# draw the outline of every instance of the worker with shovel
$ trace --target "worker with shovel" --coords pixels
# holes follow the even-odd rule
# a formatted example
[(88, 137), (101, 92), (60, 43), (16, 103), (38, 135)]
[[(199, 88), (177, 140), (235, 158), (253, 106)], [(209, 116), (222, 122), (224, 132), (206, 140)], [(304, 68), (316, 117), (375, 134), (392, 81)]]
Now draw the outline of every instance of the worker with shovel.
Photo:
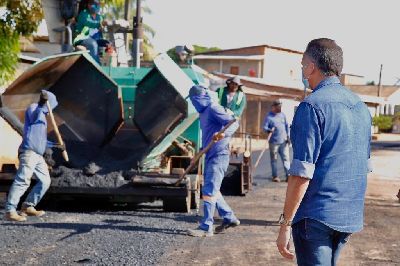
[(234, 117), (226, 112), (222, 106), (216, 103), (212, 103), (211, 99), (205, 88), (201, 86), (194, 86), (190, 89), (189, 96), (191, 101), (200, 116), (200, 122), (202, 133), (202, 141), (203, 147), (209, 146), (210, 141), (215, 143), (207, 152), (205, 158), (204, 183), (202, 191), (204, 207), (204, 216), (198, 228), (189, 230), (188, 234), (197, 237), (213, 236), (214, 209), (218, 209), (218, 213), (223, 219), (222, 224), (215, 229), (215, 233), (223, 233), (227, 228), (238, 226), (240, 223), (229, 206), (225, 201), (220, 191), (221, 184), (228, 167), (230, 154), (229, 147), (229, 142), (231, 137), (238, 127), (238, 123), (234, 122), (222, 133), (224, 127), (233, 121)]
[[(25, 119), (23, 137), (23, 141), (19, 148), (19, 167), (12, 185), (9, 192), (6, 207), (5, 219), (19, 222), (26, 221), (26, 216), (43, 216), (46, 212), (36, 210), (35, 207), (42, 198), (48, 189), (51, 181), (47, 165), (43, 157), (46, 147), (60, 148), (63, 152), (65, 149), (64, 145), (55, 144), (51, 142), (47, 141), (47, 126), (46, 115), (52, 111), (47, 108), (53, 109), (58, 105), (55, 95), (48, 91), (42, 90), (39, 102), (31, 104), (27, 109), (25, 113)], [(31, 178), (34, 173), (38, 181), (29, 194), (22, 205), (21, 214), (18, 214), (16, 210), (20, 199), (30, 186)]]

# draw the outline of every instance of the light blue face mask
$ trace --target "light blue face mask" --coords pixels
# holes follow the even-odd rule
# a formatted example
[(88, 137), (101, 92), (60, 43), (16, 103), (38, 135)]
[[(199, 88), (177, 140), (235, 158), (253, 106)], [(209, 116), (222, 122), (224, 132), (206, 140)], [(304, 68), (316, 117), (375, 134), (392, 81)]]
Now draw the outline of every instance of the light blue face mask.
[(308, 79), (305, 78), (303, 72), (302, 75), (302, 81), (306, 90), (308, 88), (310, 87)]

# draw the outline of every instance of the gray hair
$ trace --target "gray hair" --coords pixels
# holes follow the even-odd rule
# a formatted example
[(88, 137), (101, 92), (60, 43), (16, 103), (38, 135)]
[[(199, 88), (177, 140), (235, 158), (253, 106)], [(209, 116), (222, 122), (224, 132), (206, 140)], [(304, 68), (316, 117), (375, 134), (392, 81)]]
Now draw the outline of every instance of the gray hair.
[(326, 76), (334, 76), (332, 75), (340, 76), (343, 66), (343, 52), (340, 46), (337, 45), (335, 41), (327, 38), (321, 38), (319, 39), (315, 39), (309, 42), (306, 49), (305, 53), (316, 65), (319, 70)]

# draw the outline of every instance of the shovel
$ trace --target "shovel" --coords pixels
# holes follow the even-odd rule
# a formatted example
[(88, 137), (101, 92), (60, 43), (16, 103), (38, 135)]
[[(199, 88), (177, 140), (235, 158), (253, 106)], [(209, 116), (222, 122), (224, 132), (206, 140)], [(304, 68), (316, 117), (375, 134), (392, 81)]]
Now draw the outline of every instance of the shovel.
[[(58, 127), (54, 118), (54, 116), (50, 105), (48, 101), (46, 103), (52, 125), (53, 125), (54, 130), (57, 140), (60, 145), (64, 145), (64, 143), (60, 134)], [(66, 150), (64, 150), (63, 152), (62, 150), (62, 155), (65, 161), (68, 162), (69, 162), (69, 158)]]
[[(261, 152), (256, 161), (256, 162), (253, 167), (253, 172), (257, 168), (260, 161), (267, 148), (267, 144)], [(269, 135), (268, 136), (267, 140), (266, 138), (266, 142), (268, 145), (269, 140), (271, 137), (275, 129), (275, 127), (273, 127)]]
[[(179, 178), (175, 184), (175, 186), (178, 186), (189, 172), (192, 170), (203, 155), (208, 152), (217, 141), (212, 141), (214, 140), (210, 141), (208, 145), (197, 154), (195, 155), (190, 164), (185, 171)], [(235, 119), (231, 121), (220, 130), (217, 134), (221, 134), (225, 132), (228, 127), (231, 126), (235, 121), (236, 123), (236, 119)]]

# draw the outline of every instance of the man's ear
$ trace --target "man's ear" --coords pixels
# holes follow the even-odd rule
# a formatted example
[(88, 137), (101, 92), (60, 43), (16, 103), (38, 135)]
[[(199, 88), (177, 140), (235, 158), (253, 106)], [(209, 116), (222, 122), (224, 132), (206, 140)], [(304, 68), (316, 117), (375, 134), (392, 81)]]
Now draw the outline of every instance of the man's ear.
[(317, 67), (316, 69), (316, 64), (313, 62), (311, 62), (309, 66), (310, 70), (310, 76), (316, 72), (314, 71), (318, 71)]

